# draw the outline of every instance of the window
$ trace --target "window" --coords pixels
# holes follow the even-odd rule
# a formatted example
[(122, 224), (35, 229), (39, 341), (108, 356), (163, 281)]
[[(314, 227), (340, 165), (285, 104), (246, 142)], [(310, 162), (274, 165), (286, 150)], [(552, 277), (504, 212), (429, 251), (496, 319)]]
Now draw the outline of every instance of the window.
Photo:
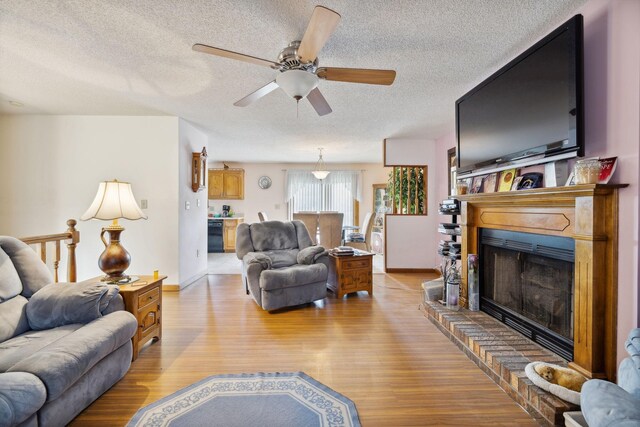
[(287, 172), (286, 185), (286, 198), (288, 209), (288, 218), (292, 218), (293, 212), (310, 211), (336, 211), (344, 214), (343, 226), (355, 225), (356, 205), (361, 200), (361, 173), (357, 171), (333, 171), (323, 180), (316, 179), (309, 170), (291, 170)]

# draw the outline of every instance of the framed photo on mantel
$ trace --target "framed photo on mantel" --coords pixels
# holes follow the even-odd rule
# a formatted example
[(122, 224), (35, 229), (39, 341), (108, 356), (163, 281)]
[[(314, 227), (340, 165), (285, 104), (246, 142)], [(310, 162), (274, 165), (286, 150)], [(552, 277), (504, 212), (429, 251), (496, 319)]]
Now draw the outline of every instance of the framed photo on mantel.
[(452, 196), (457, 194), (456, 190), (457, 176), (457, 165), (456, 148), (454, 147), (447, 151), (448, 176), (448, 189), (449, 187), (448, 195)]

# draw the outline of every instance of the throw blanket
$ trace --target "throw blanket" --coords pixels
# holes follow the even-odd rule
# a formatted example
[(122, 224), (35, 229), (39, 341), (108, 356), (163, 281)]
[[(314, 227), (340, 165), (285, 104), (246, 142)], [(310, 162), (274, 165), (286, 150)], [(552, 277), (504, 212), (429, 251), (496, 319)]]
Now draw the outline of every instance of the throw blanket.
[(97, 282), (82, 282), (80, 283), (54, 283), (47, 285), (35, 293), (28, 302), (26, 308), (27, 319), (31, 329), (36, 330), (48, 329), (69, 324), (85, 324), (102, 316), (102, 312), (106, 309), (110, 302), (119, 292), (118, 286)]

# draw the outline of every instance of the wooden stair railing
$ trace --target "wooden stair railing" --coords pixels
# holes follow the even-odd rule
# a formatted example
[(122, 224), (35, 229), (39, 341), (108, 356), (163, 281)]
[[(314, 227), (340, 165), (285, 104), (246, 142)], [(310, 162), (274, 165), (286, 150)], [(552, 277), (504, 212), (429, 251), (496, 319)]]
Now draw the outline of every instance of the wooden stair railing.
[(55, 256), (53, 264), (54, 270), (54, 281), (58, 283), (58, 271), (61, 254), (61, 241), (65, 241), (68, 250), (67, 269), (67, 282), (76, 282), (77, 278), (76, 267), (76, 260), (75, 249), (80, 239), (80, 233), (75, 228), (77, 221), (70, 218), (67, 222), (68, 228), (66, 232), (57, 234), (44, 235), (20, 238), (24, 242), (29, 245), (40, 244), (40, 255), (43, 262), (47, 264), (47, 242), (53, 242), (55, 249)]

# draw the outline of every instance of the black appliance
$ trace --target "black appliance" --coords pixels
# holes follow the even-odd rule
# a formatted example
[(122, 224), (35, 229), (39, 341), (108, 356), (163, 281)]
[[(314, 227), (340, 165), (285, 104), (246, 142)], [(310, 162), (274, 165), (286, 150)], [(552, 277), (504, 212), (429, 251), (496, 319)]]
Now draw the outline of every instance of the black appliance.
[(579, 156), (583, 155), (584, 145), (583, 68), (583, 15), (576, 15), (488, 78), (483, 82), (456, 101), (456, 122), (458, 153), (458, 174), (538, 155), (546, 157), (576, 151)]
[(229, 216), (229, 212), (231, 208), (230, 205), (222, 205), (222, 215), (223, 217), (227, 217)]
[(223, 220), (217, 219), (208, 219), (208, 253), (220, 253), (224, 252), (223, 245)]

